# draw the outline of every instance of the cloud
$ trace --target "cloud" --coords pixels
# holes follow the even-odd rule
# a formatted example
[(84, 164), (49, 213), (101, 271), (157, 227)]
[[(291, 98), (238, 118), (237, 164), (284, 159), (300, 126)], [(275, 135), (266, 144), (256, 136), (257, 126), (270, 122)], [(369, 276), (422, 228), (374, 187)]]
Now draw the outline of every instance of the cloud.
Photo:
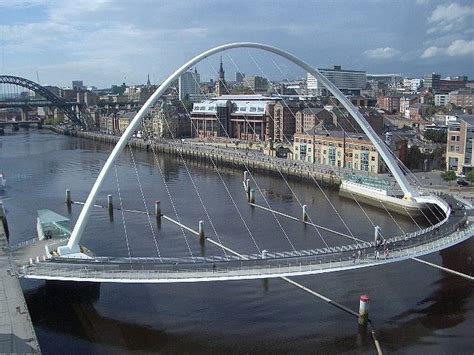
[(455, 40), (446, 50), (448, 56), (456, 56), (473, 55), (474, 53), (474, 40), (469, 41), (461, 40)]
[(425, 49), (421, 56), (421, 58), (429, 58), (434, 57), (441, 54), (443, 51), (443, 49), (439, 47), (434, 46), (428, 47), (430, 48)]
[(472, 26), (472, 17), (474, 14), (474, 7), (469, 5), (460, 5), (456, 3), (452, 3), (448, 5), (438, 5), (433, 11), (428, 19), (428, 23), (432, 26), (427, 31), (428, 34), (433, 34), (437, 32), (445, 33), (462, 29)]
[(389, 59), (394, 57), (400, 54), (400, 51), (396, 49), (389, 47), (381, 47), (374, 49), (367, 50), (363, 53), (368, 57), (374, 59)]
[(460, 39), (456, 40), (446, 47), (442, 47), (432, 46), (424, 50), (420, 58), (430, 58), (438, 56), (442, 56), (457, 57), (469, 55), (474, 55), (474, 40), (468, 41)]

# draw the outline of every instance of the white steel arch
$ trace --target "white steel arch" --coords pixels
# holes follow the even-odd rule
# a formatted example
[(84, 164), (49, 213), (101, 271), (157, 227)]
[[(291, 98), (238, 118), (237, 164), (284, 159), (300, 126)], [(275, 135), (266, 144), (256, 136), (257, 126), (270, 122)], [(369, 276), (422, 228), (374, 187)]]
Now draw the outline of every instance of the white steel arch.
[[(259, 49), (276, 54), (292, 62), (316, 78), (337, 98), (356, 121), (374, 145), (404, 193), (404, 199), (410, 199), (419, 197), (420, 195), (409, 183), (396, 161), (392, 157), (388, 148), (375, 132), (363, 116), (342, 93), (339, 89), (317, 70), (302, 60), (291, 54), (278, 48), (263, 44), (248, 42), (240, 42), (222, 45), (211, 49), (196, 56), (183, 65), (167, 78), (151, 96), (135, 116), (117, 143), (99, 174), (83, 207), (70, 237), (67, 245), (59, 247), (58, 251), (60, 255), (64, 255), (80, 252), (79, 243), (87, 221), (98, 194), (109, 171), (115, 161), (127, 144), (133, 133), (138, 127), (142, 120), (149, 110), (168, 88), (174, 80), (178, 79), (180, 75), (204, 59), (217, 53), (236, 48), (252, 48)], [(432, 201), (429, 197), (425, 197), (424, 200), (428, 199), (433, 203), (437, 202), (434, 198)]]

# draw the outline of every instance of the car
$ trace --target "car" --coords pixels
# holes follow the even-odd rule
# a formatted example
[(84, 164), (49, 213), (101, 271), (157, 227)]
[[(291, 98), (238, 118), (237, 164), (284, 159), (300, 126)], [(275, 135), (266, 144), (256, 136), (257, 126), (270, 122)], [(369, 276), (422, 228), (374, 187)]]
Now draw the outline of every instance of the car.
[(457, 182), (458, 185), (461, 186), (468, 186), (469, 184), (468, 182), (462, 179), (458, 179)]

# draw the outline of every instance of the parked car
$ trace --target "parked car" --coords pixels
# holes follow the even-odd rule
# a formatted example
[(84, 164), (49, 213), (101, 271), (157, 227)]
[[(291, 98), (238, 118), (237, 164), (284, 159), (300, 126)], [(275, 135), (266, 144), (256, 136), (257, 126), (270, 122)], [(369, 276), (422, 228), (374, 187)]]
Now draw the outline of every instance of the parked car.
[(460, 179), (458, 179), (457, 182), (458, 185), (461, 186), (468, 186), (469, 184), (466, 180)]

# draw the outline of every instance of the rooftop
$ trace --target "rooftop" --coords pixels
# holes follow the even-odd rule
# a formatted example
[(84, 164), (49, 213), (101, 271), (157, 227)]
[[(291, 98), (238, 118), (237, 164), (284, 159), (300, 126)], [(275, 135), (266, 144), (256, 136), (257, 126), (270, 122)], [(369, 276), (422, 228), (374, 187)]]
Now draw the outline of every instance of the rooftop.
[(255, 94), (257, 95), (222, 95), (215, 98), (217, 100), (221, 100), (242, 101), (255, 101), (274, 100), (281, 100), (281, 98), (277, 97), (273, 97), (261, 95)]
[(464, 114), (458, 116), (459, 119), (464, 121), (471, 126), (474, 126), (474, 115)]
[(357, 140), (370, 141), (368, 137), (365, 134), (361, 133), (357, 133), (344, 131), (328, 130), (321, 130), (317, 128), (313, 129), (311, 129), (301, 134), (307, 135), (314, 136), (322, 137), (320, 136), (329, 137), (342, 139), (345, 137), (346, 139), (353, 140)]
[(304, 108), (304, 109), (300, 111), (305, 115), (318, 115), (320, 112), (325, 111), (327, 111), (323, 108)]

